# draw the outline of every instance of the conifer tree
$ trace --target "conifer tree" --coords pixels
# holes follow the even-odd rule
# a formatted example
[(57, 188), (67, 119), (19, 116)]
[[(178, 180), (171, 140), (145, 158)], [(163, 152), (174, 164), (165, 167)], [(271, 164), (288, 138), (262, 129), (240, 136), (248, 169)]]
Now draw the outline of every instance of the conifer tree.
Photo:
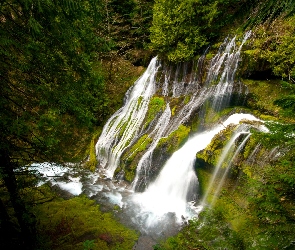
[(1, 131), (0, 138), (0, 177), (7, 189), (21, 231), (23, 248), (33, 249), (35, 230), (35, 217), (30, 213), (19, 192), (20, 186), (15, 175), (20, 167), (38, 161), (50, 161), (63, 162), (63, 151), (60, 146), (64, 142), (62, 138), (70, 140), (77, 139), (72, 133), (73, 127), (90, 127), (99, 121), (97, 117), (104, 118), (105, 100), (102, 77), (93, 72), (91, 64), (98, 54), (108, 50), (108, 46), (102, 38), (97, 35), (97, 27), (101, 21), (100, 10), (100, 1), (92, 0), (85, 1), (79, 0), (5, 0), (0, 3), (0, 122)]

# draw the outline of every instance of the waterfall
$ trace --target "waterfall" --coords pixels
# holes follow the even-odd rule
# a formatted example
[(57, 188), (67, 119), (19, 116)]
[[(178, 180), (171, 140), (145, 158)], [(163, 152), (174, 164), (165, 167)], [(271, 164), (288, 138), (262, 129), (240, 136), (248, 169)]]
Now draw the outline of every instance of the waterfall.
[[(211, 208), (215, 203), (220, 193), (221, 189), (224, 184), (226, 178), (236, 158), (240, 152), (244, 147), (251, 135), (250, 130), (251, 127), (254, 127), (254, 125), (245, 124), (241, 123), (234, 131), (230, 139), (226, 144), (223, 149), (220, 155), (217, 163), (215, 167), (211, 178), (207, 187), (206, 186), (206, 191), (200, 203), (203, 207), (208, 202)], [(265, 126), (261, 124), (257, 125), (259, 126), (255, 126), (256, 129), (266, 132), (267, 130)], [(249, 120), (263, 122), (251, 115), (248, 115), (246, 119)], [(236, 143), (238, 138), (243, 135), (245, 136), (237, 147)], [(256, 152), (259, 147), (259, 143), (250, 156), (247, 161), (251, 158), (253, 158), (253, 153)], [(211, 201), (207, 199), (211, 193), (213, 197)]]
[[(258, 121), (258, 119), (251, 115), (247, 114), (234, 114), (222, 123), (209, 130), (198, 133), (193, 136), (177, 151), (171, 156), (154, 182), (150, 184), (145, 192), (137, 194), (134, 199), (141, 205), (141, 211), (149, 211), (148, 220), (150, 226), (157, 223), (157, 220), (162, 216), (168, 212), (173, 212), (180, 221), (185, 216), (191, 216), (194, 212), (188, 202), (193, 201), (195, 197), (187, 197), (191, 190), (197, 191), (198, 180), (194, 170), (194, 165), (197, 152), (204, 149), (211, 141), (214, 136), (230, 124), (239, 124), (240, 121), (245, 119), (249, 120)], [(236, 139), (242, 131), (235, 136)]]
[(144, 178), (143, 181), (144, 181), (143, 185), (145, 186), (147, 184), (149, 175), (149, 171), (151, 166), (151, 160), (152, 154), (160, 139), (163, 135), (166, 129), (169, 122), (171, 116), (171, 112), (169, 104), (167, 104), (166, 108), (162, 115), (159, 119), (158, 123), (150, 134), (151, 136), (154, 135), (152, 144), (150, 146), (146, 152), (141, 158), (138, 164), (136, 172), (136, 176), (133, 182), (133, 189), (135, 189), (139, 184), (138, 185), (139, 174), (143, 174)]
[[(229, 102), (233, 90), (234, 82), (234, 78), (237, 68), (239, 60), (242, 47), (251, 34), (251, 30), (245, 33), (242, 43), (236, 51), (236, 42), (235, 44), (236, 36), (228, 43), (227, 42), (228, 39), (226, 39), (221, 47), (225, 46), (225, 51), (220, 50), (212, 60), (206, 81), (207, 84), (211, 83), (217, 80), (219, 76), (220, 78), (218, 83), (215, 88), (214, 92), (214, 96), (212, 106), (215, 110), (219, 111), (222, 107), (226, 106)], [(220, 74), (220, 70), (223, 68), (221, 75)]]
[[(166, 137), (178, 128), (182, 124), (184, 124), (190, 120), (197, 110), (199, 110), (207, 100), (213, 99), (213, 106), (219, 106), (224, 102), (225, 96), (230, 96), (234, 84), (233, 79), (237, 68), (241, 47), (249, 36), (251, 32), (247, 32), (240, 46), (236, 50), (236, 37), (230, 40), (226, 39), (216, 55), (212, 60), (207, 74), (207, 78), (205, 84), (199, 83), (200, 76), (196, 76), (196, 72), (201, 73), (203, 68), (204, 60), (204, 56), (201, 56), (197, 63), (185, 63), (173, 66), (164, 67), (154, 58), (143, 75), (127, 93), (124, 106), (120, 109), (108, 120), (96, 145), (96, 151), (100, 166), (106, 170), (106, 175), (112, 178), (120, 163), (120, 159), (124, 151), (131, 147), (144, 133), (152, 140), (152, 144), (147, 148), (139, 161), (136, 171), (136, 176), (132, 185), (134, 190), (137, 190), (138, 186), (142, 184), (143, 189), (149, 185), (149, 173), (153, 158), (153, 152), (161, 138)], [(162, 115), (156, 116), (147, 130), (143, 125), (148, 109), (150, 100), (155, 93), (160, 94), (165, 97), (166, 105), (170, 111), (166, 108)], [(186, 95), (189, 99), (179, 104), (179, 110), (174, 114), (171, 112), (169, 104), (172, 100)], [(156, 80), (160, 71), (162, 82)], [(214, 86), (214, 82), (220, 77), (218, 84)]]
[[(184, 63), (176, 65), (163, 65), (154, 58), (143, 75), (126, 94), (124, 106), (120, 109), (108, 120), (96, 145), (96, 151), (100, 166), (106, 170), (106, 175), (112, 178), (119, 165), (122, 156), (136, 153), (137, 141), (141, 138), (146, 138), (149, 142), (145, 148), (141, 148), (136, 160), (137, 167), (132, 174), (135, 176), (131, 185), (134, 192), (133, 199), (135, 205), (129, 205), (141, 207), (136, 217), (143, 217), (138, 221), (148, 227), (155, 224), (159, 217), (171, 212), (179, 219), (195, 213), (196, 207), (191, 205), (197, 198), (198, 180), (194, 168), (196, 153), (206, 147), (215, 135), (231, 123), (238, 124), (242, 119), (257, 120), (254, 116), (247, 114), (235, 114), (230, 116), (222, 124), (212, 125), (210, 129), (204, 125), (203, 131), (196, 131), (194, 135), (190, 136), (186, 143), (169, 158), (159, 164), (154, 156), (154, 152), (162, 138), (167, 138), (182, 125), (186, 125), (196, 116), (200, 115), (207, 102), (214, 111), (219, 111), (228, 104), (235, 85), (234, 78), (240, 58), (240, 52), (243, 45), (252, 32), (247, 32), (239, 46), (236, 46), (236, 37), (231, 39), (227, 38), (211, 61), (204, 82), (203, 77), (205, 66), (205, 55), (201, 56), (196, 63)], [(151, 119), (149, 111), (150, 100), (155, 97), (163, 100), (164, 104)], [(120, 175), (124, 180), (124, 171), (134, 171), (123, 164), (120, 170)], [(244, 91), (239, 82), (238, 91)], [(139, 189), (143, 193), (136, 193)]]
[(148, 109), (149, 100), (155, 92), (155, 77), (159, 66), (158, 63), (157, 58), (153, 58), (144, 74), (137, 80), (127, 96), (124, 106), (120, 109), (108, 120), (96, 145), (96, 152), (100, 165), (105, 168), (106, 167), (107, 172), (106, 172), (109, 177), (113, 177), (114, 172), (118, 166), (122, 153), (130, 144), (133, 141), (137, 138), (139, 130), (141, 129), (142, 122)]

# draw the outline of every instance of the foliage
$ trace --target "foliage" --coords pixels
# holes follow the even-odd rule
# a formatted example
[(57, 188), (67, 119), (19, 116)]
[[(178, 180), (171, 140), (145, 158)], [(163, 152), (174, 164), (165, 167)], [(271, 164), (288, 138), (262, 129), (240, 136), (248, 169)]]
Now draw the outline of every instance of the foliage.
[(0, 176), (8, 190), (15, 214), (22, 232), (22, 241), (27, 245), (23, 248), (32, 248), (35, 227), (34, 217), (21, 199), (19, 192), (21, 184), (15, 176), (15, 169), (35, 161), (50, 161), (63, 162), (74, 151), (68, 150), (68, 146), (75, 147), (81, 138), (80, 133), (87, 133), (93, 126), (102, 122), (105, 117), (105, 98), (103, 78), (92, 70), (92, 63), (97, 57), (98, 48), (102, 52), (108, 51), (108, 44), (96, 34), (96, 26), (102, 20), (99, 11), (101, 6), (98, 1), (78, 1), (68, 0), (64, 1), (30, 0), (5, 0), (0, 3), (0, 53), (1, 57), (0, 72), (1, 83), (0, 90), (0, 116), (1, 136), (0, 155), (1, 161)]
[(138, 236), (136, 232), (126, 228), (116, 221), (110, 213), (103, 213), (99, 210), (99, 206), (92, 201), (82, 195), (69, 200), (55, 200), (49, 203), (41, 204), (34, 208), (36, 216), (39, 221), (38, 226), (38, 231), (39, 237), (43, 239), (43, 242), (40, 242), (40, 247), (45, 246), (47, 243), (49, 249), (84, 249), (111, 249), (131, 249), (135, 242)]
[(259, 25), (254, 31), (254, 35), (252, 37), (252, 42), (250, 45), (252, 49), (245, 52), (252, 57), (254, 61), (253, 65), (257, 68), (253, 70), (261, 71), (262, 78), (263, 71), (271, 70), (273, 75), (283, 79), (290, 82), (294, 82), (294, 68), (295, 64), (294, 43), (295, 35), (294, 15), (286, 19), (279, 19), (269, 25), (263, 24)]
[(245, 249), (243, 240), (240, 235), (231, 229), (229, 224), (225, 221), (224, 212), (222, 209), (212, 209), (203, 211), (198, 219), (190, 220), (188, 224), (182, 229), (181, 233), (176, 236), (167, 239), (166, 242), (159, 244), (155, 249), (198, 249), (206, 250), (221, 249)]
[(280, 80), (257, 80), (243, 79), (243, 83), (248, 87), (249, 92), (247, 99), (246, 106), (252, 110), (256, 116), (260, 117), (264, 120), (274, 120), (279, 118), (281, 110), (281, 108), (274, 104), (275, 100), (276, 100), (285, 96), (289, 93), (282, 87)]
[(21, 152), (23, 160), (33, 155), (36, 159), (38, 155), (45, 154), (52, 156), (53, 151), (61, 156), (61, 149), (55, 150), (61, 142), (62, 137), (72, 130), (73, 124), (77, 125), (90, 126), (95, 122), (95, 114), (103, 113), (104, 105), (103, 79), (92, 71), (91, 62), (95, 57), (95, 51), (98, 45), (103, 50), (107, 49), (105, 42), (94, 33), (94, 27), (97, 23), (99, 17), (93, 11), (100, 7), (96, 3), (81, 1), (68, 1), (57, 2), (39, 1), (35, 2), (21, 1), (5, 1), (1, 6), (1, 18), (6, 21), (1, 22), (1, 77), (3, 84), (1, 84), (1, 125), (3, 129), (2, 138), (8, 148), (20, 149), (29, 148), (28, 152)]
[(224, 147), (231, 137), (234, 129), (238, 126), (234, 125), (232, 126), (228, 126), (224, 129), (214, 136), (209, 145), (203, 150), (197, 153), (197, 158), (200, 159), (204, 160), (207, 164), (211, 165), (216, 166), (218, 161), (218, 156), (220, 156)]
[(173, 61), (177, 62), (182, 61), (186, 61), (192, 58), (196, 55), (202, 53), (209, 44), (216, 40), (220, 34), (220, 30), (232, 21), (235, 13), (239, 10), (239, 5), (242, 7), (245, 1), (231, 0), (226, 1), (218, 0), (212, 0), (208, 1), (196, 0), (175, 1), (169, 0), (159, 0), (154, 3), (153, 20), (151, 29), (151, 48), (157, 51), (167, 57), (169, 61)]
[(255, 0), (250, 2), (252, 2), (252, 14), (248, 21), (246, 22), (246, 26), (252, 26), (263, 23), (270, 22), (274, 21), (277, 18), (283, 16), (283, 17), (287, 17), (295, 13), (295, 5), (293, 1), (279, 1), (269, 0), (261, 1)]
[(103, 0), (102, 3), (104, 11), (101, 12), (105, 23), (98, 28), (100, 32), (112, 45), (111, 52), (103, 55), (111, 64), (116, 62), (117, 59), (122, 57), (137, 65), (146, 65), (150, 58), (150, 53), (146, 48), (149, 41), (149, 29), (152, 18), (152, 7), (153, 1), (139, 0), (141, 1), (133, 0)]

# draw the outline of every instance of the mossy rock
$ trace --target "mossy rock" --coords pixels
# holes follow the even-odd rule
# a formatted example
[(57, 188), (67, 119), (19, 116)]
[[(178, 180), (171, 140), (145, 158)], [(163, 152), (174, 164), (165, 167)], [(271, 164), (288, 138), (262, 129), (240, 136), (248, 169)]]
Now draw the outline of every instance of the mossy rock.
[(124, 179), (130, 183), (134, 180), (136, 172), (137, 164), (144, 152), (152, 142), (152, 138), (150, 137), (146, 134), (143, 135), (143, 136), (139, 138), (135, 144), (125, 151), (121, 158), (120, 166), (116, 169), (115, 174), (116, 175), (123, 171), (124, 173)]
[(159, 112), (163, 112), (165, 108), (165, 101), (163, 97), (162, 97), (155, 96), (150, 99), (148, 110), (146, 115), (145, 120), (144, 128), (148, 128), (148, 127), (150, 124), (154, 119)]
[(168, 153), (171, 154), (182, 146), (186, 141), (190, 132), (190, 128), (183, 125), (180, 125), (178, 129), (172, 132), (169, 136), (165, 138), (161, 138), (158, 144), (156, 149), (159, 148), (165, 148)]
[(203, 150), (198, 152), (196, 156), (198, 159), (202, 159), (206, 164), (216, 166), (218, 161), (218, 158), (221, 154), (223, 149), (226, 144), (230, 139), (234, 129), (235, 129), (237, 125), (229, 125), (224, 129), (214, 136), (209, 145)]

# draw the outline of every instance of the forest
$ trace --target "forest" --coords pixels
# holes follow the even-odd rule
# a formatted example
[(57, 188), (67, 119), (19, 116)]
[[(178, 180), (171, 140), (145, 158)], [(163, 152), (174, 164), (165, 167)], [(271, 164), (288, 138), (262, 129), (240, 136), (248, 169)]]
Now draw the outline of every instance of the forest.
[[(154, 249), (295, 249), (295, 136), (295, 1), (253, 0), (38, 0), (3, 0), (0, 4), (0, 104), (1, 143), (0, 149), (0, 249)], [(198, 216), (183, 224), (177, 233), (153, 243), (151, 248), (134, 248), (142, 235), (139, 231), (124, 225), (115, 216), (121, 208), (116, 206), (107, 211), (101, 204), (83, 194), (73, 197), (50, 183), (38, 185), (42, 175), (29, 167), (34, 163), (51, 162), (63, 166), (73, 162), (78, 170), (93, 173), (100, 167), (95, 146), (106, 123), (126, 101), (125, 93), (144, 72), (155, 55), (162, 64), (174, 69), (181, 65), (190, 65), (202, 58), (207, 69), (226, 37), (237, 37), (237, 47), (241, 46), (239, 65), (235, 79), (249, 90), (243, 105), (237, 103), (233, 98), (224, 110), (197, 110), (199, 116), (204, 111), (204, 122), (218, 123), (218, 119), (235, 111), (248, 112), (263, 120), (269, 132), (265, 133), (254, 129), (238, 158), (214, 207), (203, 210)], [(226, 129), (214, 137), (208, 146), (196, 154), (195, 168), (199, 183), (198, 196), (203, 196), (221, 151), (231, 133)], [(186, 142), (189, 136), (196, 132), (202, 122), (200, 118), (192, 118), (155, 143), (154, 153), (160, 161), (166, 160)], [(136, 167), (145, 150), (154, 144), (146, 133), (135, 141), (127, 141), (130, 145), (123, 153), (114, 175), (122, 175), (125, 182), (131, 184), (136, 176)], [(147, 105), (144, 129), (148, 129), (165, 110), (166, 97), (161, 96), (158, 90)], [(171, 116), (176, 116), (181, 108), (193, 99), (191, 92), (189, 96), (170, 97)], [(259, 142), (259, 149), (254, 162), (250, 164), (248, 159)], [(279, 156), (276, 160), (263, 160), (275, 150)], [(251, 35), (241, 47), (242, 39), (246, 31), (251, 31)], [(203, 85), (207, 76), (205, 72), (200, 78)], [(145, 102), (138, 98), (138, 107)]]

